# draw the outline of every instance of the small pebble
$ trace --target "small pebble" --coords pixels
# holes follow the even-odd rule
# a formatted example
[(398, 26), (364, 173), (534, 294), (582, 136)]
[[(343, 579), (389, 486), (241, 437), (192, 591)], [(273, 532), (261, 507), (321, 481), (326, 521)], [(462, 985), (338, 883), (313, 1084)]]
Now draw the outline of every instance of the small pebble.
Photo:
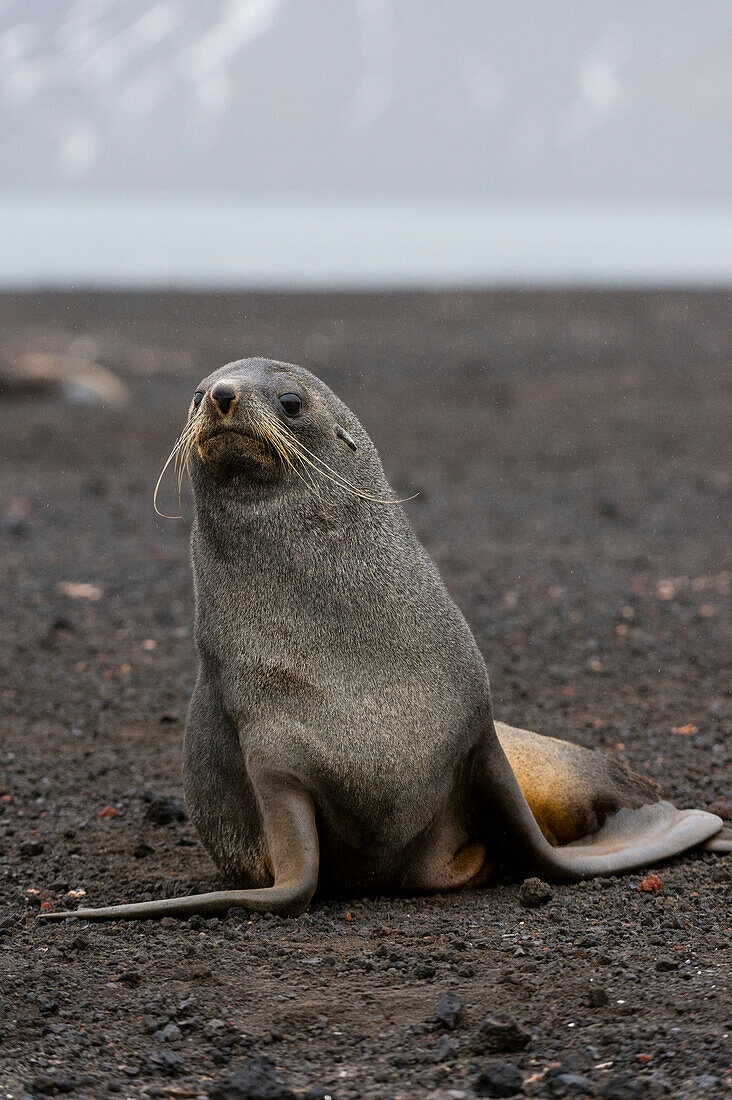
[(152, 796), (149, 801), (145, 814), (145, 821), (155, 826), (162, 826), (177, 822), (184, 822), (187, 818), (182, 801), (174, 796)]
[(519, 892), (519, 897), (522, 905), (528, 908), (538, 906), (544, 904), (550, 900), (552, 896), (552, 889), (548, 884), (537, 878), (529, 878), (524, 881), (521, 886)]
[(240, 1068), (209, 1086), (208, 1093), (210, 1100), (295, 1100), (295, 1094), (280, 1081), (275, 1071), (274, 1064), (266, 1057), (252, 1057)]
[(165, 1042), (172, 1042), (178, 1040), (181, 1036), (181, 1029), (171, 1022), (160, 1030), (155, 1033), (154, 1036), (157, 1040)]
[(43, 843), (36, 841), (25, 841), (20, 846), (20, 855), (24, 858), (30, 858), (39, 855), (43, 852), (44, 848)]
[(488, 1066), (482, 1071), (475, 1080), (473, 1088), (477, 1096), (498, 1098), (514, 1096), (522, 1091), (523, 1083), (523, 1076), (520, 1070), (514, 1064), (498, 1062)]
[(661, 957), (656, 961), (655, 968), (657, 972), (669, 972), (677, 970), (679, 966), (678, 961), (672, 958), (666, 957)]
[(600, 1093), (602, 1100), (635, 1100), (643, 1096), (644, 1089), (640, 1082), (628, 1074), (618, 1074), (612, 1077)]
[(161, 1074), (165, 1076), (176, 1076), (183, 1070), (183, 1058), (178, 1052), (166, 1051), (153, 1052), (146, 1060), (146, 1071), (151, 1074)]
[[(555, 1095), (570, 1097), (575, 1096), (588, 1097), (593, 1095), (593, 1085), (589, 1078), (579, 1074), (565, 1073), (561, 1073), (552, 1079), (553, 1091)], [(561, 1086), (561, 1091), (556, 1087)]]
[(492, 1054), (511, 1053), (524, 1050), (530, 1041), (530, 1035), (528, 1031), (515, 1021), (501, 1017), (489, 1016), (481, 1023), (472, 1047), (476, 1052), (484, 1054)]
[(464, 1014), (464, 1008), (462, 1000), (456, 993), (450, 991), (440, 994), (437, 1006), (435, 1017), (438, 1023), (448, 1030), (453, 1030), (460, 1026), (463, 1020)]

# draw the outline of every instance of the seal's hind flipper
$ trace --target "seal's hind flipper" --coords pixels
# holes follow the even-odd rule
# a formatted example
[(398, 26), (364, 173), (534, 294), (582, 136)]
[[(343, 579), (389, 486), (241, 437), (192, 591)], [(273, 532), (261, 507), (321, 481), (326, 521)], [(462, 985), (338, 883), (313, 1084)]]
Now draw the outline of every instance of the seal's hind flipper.
[[(558, 881), (568, 881), (632, 871), (675, 856), (707, 842), (722, 830), (723, 822), (718, 816), (699, 810), (678, 810), (669, 802), (649, 800), (646, 804), (622, 805), (622, 798), (605, 814), (599, 828), (593, 828), (585, 835), (553, 847), (540, 827), (502, 745), (506, 739), (502, 732), (500, 738), (491, 731), (480, 746), (476, 772), (479, 817), (486, 837), (491, 838), (504, 862)], [(592, 758), (600, 760), (601, 755), (556, 741), (564, 758), (566, 749), (573, 748), (583, 754), (583, 767)], [(529, 734), (529, 739), (543, 740), (539, 735)]]
[(605, 752), (586, 748), (577, 744), (496, 722), (496, 733), (532, 812), (546, 838), (553, 846), (565, 845), (597, 832), (611, 815), (623, 807), (637, 808), (660, 801), (661, 791), (650, 779), (636, 774)]
[(707, 851), (722, 855), (732, 854), (732, 826), (725, 824), (721, 830), (704, 843), (701, 847), (701, 851)]
[(710, 840), (722, 828), (722, 822), (716, 815), (700, 810), (679, 810), (666, 800), (633, 809), (625, 807), (610, 816), (598, 831), (568, 845), (555, 849), (555, 853), (568, 868), (575, 868), (582, 877), (611, 874), (639, 869), (673, 857)]

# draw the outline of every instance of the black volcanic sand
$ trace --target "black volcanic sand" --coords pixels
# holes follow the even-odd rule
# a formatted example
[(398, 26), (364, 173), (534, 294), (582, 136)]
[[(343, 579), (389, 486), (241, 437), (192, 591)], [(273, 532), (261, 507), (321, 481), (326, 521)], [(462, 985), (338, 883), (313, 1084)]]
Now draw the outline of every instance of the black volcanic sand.
[[(95, 925), (37, 923), (38, 907), (107, 903), (212, 889), (221, 882), (189, 823), (175, 819), (181, 793), (180, 750), (186, 706), (195, 675), (187, 540), (190, 497), (183, 495), (184, 521), (156, 519), (150, 492), (199, 378), (227, 360), (255, 353), (299, 361), (324, 377), (362, 418), (400, 495), (420, 494), (407, 509), (487, 656), (498, 717), (614, 752), (659, 782), (680, 806), (706, 806), (729, 797), (729, 692), (730, 332), (728, 295), (679, 293), (514, 293), (356, 296), (53, 294), (0, 297), (5, 357), (33, 349), (90, 356), (125, 378), (133, 399), (123, 411), (31, 398), (2, 401), (2, 765), (0, 836), (4, 882), (0, 937), (2, 975), (0, 1096), (149, 1097), (372, 1097), (481, 1096), (715, 1097), (730, 1083), (730, 861), (695, 854), (658, 867), (660, 893), (638, 893), (641, 874), (554, 889), (545, 904), (527, 908), (513, 883), (452, 896), (319, 900), (298, 921), (231, 914), (227, 919)], [(65, 595), (58, 586), (68, 582), (95, 585), (97, 599)], [(435, 1020), (444, 993), (459, 997), (444, 1021)], [(161, 502), (176, 509), (172, 476)]]

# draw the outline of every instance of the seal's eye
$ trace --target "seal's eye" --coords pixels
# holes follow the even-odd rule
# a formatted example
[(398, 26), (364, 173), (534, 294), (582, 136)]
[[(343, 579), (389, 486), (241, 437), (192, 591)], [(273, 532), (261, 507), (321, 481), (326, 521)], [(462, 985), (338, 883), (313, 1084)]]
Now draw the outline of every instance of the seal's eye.
[(287, 393), (280, 396), (279, 400), (282, 407), (286, 414), (290, 417), (297, 416), (302, 407), (302, 400), (296, 393)]
[(204, 396), (204, 391), (197, 390), (194, 395), (193, 401), (194, 407), (198, 408)]

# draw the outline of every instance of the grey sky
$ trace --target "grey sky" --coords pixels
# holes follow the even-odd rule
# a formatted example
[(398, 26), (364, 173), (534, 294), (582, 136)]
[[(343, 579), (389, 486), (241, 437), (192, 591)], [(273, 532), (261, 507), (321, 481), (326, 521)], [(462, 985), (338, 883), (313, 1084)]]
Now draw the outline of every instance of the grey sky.
[(727, 0), (550, 0), (208, 0), (0, 0), (0, 190), (22, 192), (75, 190), (155, 194), (176, 192), (218, 195), (402, 196), (720, 202), (729, 201), (732, 160), (732, 4)]

